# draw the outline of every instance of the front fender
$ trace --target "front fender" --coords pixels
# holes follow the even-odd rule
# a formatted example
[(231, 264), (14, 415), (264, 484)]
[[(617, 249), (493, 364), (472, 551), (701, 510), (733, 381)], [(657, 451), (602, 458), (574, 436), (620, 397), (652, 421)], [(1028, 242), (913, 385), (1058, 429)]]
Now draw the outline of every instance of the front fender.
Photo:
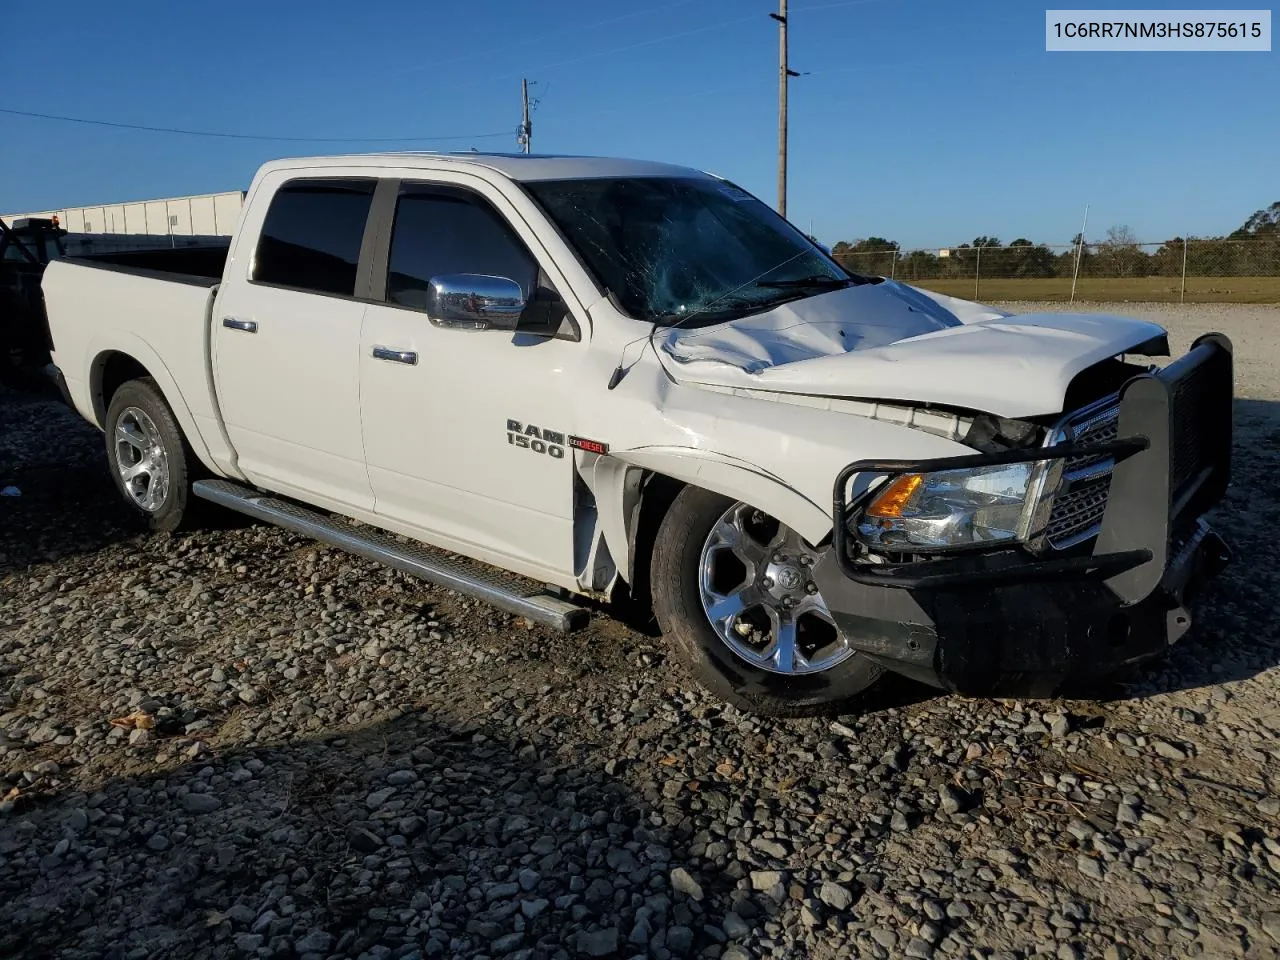
[(745, 461), (709, 450), (683, 447), (643, 447), (637, 449), (615, 452), (610, 455), (626, 463), (662, 474), (685, 483), (751, 504), (790, 527), (812, 544), (818, 544), (831, 532), (830, 509), (822, 507), (777, 477)]

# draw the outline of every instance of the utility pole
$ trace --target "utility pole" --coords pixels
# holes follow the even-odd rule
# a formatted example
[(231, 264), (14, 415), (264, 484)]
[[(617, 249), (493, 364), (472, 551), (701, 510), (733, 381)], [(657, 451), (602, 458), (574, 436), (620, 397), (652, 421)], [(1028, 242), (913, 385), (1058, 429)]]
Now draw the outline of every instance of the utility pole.
[(1082, 226), (1082, 228), (1077, 240), (1077, 247), (1069, 302), (1073, 304), (1075, 295), (1084, 241), (1084, 236), (1087, 229), (1087, 220), (1089, 205), (1086, 204)]
[(779, 0), (779, 12), (769, 14), (779, 25), (779, 120), (778, 137), (779, 141), (778, 166), (778, 211), (781, 216), (786, 217), (787, 163), (788, 107), (788, 81), (790, 77), (799, 76), (797, 72), (790, 70), (788, 64), (788, 25), (787, 0)]
[(532, 132), (530, 116), (528, 90), (528, 79), (522, 79), (522, 121), (518, 131), (517, 141), (521, 145), (523, 154), (529, 154), (531, 150), (531, 144)]

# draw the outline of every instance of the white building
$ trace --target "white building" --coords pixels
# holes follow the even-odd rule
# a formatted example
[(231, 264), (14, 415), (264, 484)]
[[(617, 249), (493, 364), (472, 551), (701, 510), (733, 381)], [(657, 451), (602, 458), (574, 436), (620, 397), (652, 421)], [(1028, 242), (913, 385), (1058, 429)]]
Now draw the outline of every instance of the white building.
[(50, 218), (56, 215), (62, 228), (73, 234), (119, 234), (161, 236), (230, 236), (234, 231), (245, 196), (244, 190), (220, 193), (100, 205), (73, 207), (29, 213), (0, 214), (0, 218), (9, 224), (24, 217)]

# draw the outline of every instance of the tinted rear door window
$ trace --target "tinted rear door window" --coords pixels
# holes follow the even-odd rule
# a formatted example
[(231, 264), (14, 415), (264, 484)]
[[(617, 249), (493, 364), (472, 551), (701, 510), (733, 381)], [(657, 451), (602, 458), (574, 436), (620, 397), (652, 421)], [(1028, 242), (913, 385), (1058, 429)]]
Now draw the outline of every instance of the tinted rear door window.
[(354, 296), (360, 251), (376, 180), (295, 180), (285, 184), (276, 193), (268, 210), (256, 254), (254, 272), (255, 281), (320, 293)]

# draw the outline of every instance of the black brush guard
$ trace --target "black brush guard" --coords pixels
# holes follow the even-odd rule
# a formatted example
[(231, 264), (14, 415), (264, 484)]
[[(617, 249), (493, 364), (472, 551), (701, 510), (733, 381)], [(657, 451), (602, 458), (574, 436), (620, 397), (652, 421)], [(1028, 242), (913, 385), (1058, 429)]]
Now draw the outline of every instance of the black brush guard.
[[(1074, 444), (920, 461), (858, 461), (841, 470), (833, 489), (833, 545), (814, 573), (834, 618), (853, 646), (895, 670), (961, 692), (1033, 695), (1052, 691), (1067, 677), (1106, 672), (1156, 653), (1183, 634), (1191, 622), (1184, 605), (1197, 584), (1219, 571), (1230, 557), (1225, 544), (1199, 517), (1223, 497), (1230, 479), (1233, 388), (1232, 345), (1218, 333), (1201, 336), (1188, 353), (1161, 370), (1131, 378), (1120, 390), (1117, 439), (1104, 444)], [(1018, 547), (952, 554), (908, 562), (870, 562), (855, 555), (851, 528), (875, 491), (848, 498), (850, 482), (861, 473), (882, 477), (1104, 454), (1116, 462), (1099, 532), (1092, 542), (1051, 557)]]

